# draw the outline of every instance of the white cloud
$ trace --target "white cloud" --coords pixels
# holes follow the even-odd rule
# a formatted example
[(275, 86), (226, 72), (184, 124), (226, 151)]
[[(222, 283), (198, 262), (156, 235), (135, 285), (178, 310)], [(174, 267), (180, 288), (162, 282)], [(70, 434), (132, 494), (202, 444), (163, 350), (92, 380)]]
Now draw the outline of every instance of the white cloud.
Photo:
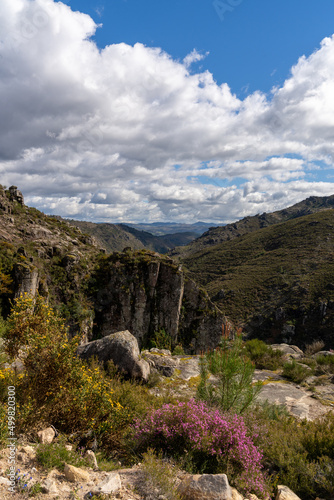
[(310, 58), (302, 57), (292, 69), (291, 74), (282, 87), (274, 89), (270, 97), (257, 92), (240, 101), (225, 83), (218, 86), (210, 72), (189, 73), (189, 65), (204, 58), (195, 49), (180, 63), (158, 48), (149, 48), (142, 45), (113, 44), (100, 51), (90, 39), (98, 27), (90, 17), (79, 12), (72, 12), (68, 5), (50, 0), (0, 0), (0, 92), (1, 112), (0, 135), (0, 171), (2, 184), (18, 184), (28, 202), (47, 212), (98, 220), (198, 220), (227, 221), (249, 214), (281, 208), (311, 195), (332, 194), (334, 183), (315, 181), (324, 167), (332, 168), (334, 151), (334, 38), (326, 38)]
[(191, 53), (190, 53), (183, 59), (183, 63), (187, 69), (195, 62), (198, 62), (202, 60), (209, 54), (208, 52), (205, 54), (201, 54), (195, 49), (193, 49)]

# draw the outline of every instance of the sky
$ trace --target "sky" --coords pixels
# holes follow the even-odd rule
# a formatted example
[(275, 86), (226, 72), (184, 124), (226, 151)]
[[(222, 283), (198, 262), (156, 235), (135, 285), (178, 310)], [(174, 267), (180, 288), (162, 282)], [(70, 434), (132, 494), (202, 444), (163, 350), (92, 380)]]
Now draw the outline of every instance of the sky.
[(279, 0), (120, 0), (0, 0), (0, 181), (3, 186), (17, 185), (24, 195), (26, 203), (48, 214), (98, 222), (154, 222), (159, 221), (228, 223), (249, 215), (281, 209), (311, 196), (334, 195), (334, 2), (330, 0)]

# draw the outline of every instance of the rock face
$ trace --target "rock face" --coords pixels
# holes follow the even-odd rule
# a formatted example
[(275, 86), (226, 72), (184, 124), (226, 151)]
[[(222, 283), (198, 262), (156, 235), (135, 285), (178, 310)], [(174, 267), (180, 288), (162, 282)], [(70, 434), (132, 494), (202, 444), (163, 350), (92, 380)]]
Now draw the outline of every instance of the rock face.
[(39, 276), (38, 269), (31, 265), (25, 263), (21, 264), (16, 264), (13, 271), (14, 275), (15, 291), (14, 298), (18, 297), (25, 293), (35, 296), (37, 292), (39, 283)]
[(99, 361), (105, 364), (111, 359), (121, 372), (123, 372), (134, 378), (141, 379), (147, 382), (150, 372), (150, 368), (148, 363), (143, 359), (141, 359), (137, 339), (128, 331), (122, 331), (107, 336), (101, 339), (84, 344), (80, 346), (77, 351), (78, 356), (84, 359), (88, 359), (93, 356), (97, 357)]
[(181, 484), (178, 489), (179, 492), (182, 497), (187, 500), (232, 500), (232, 492), (228, 482), (227, 476), (224, 474), (218, 474), (214, 475), (210, 474), (205, 474), (201, 475), (192, 475), (186, 478)]
[(162, 257), (151, 252), (136, 252), (126, 251), (122, 253), (115, 253), (106, 259), (95, 276), (96, 282), (99, 288), (95, 298), (95, 310), (96, 326), (94, 336), (104, 336), (120, 330), (130, 330), (137, 339), (140, 346), (147, 343), (148, 338), (153, 338), (155, 333), (163, 329), (171, 340), (172, 346), (182, 342), (189, 352), (199, 352), (210, 347), (216, 347), (221, 337), (222, 325), (225, 321), (225, 317), (219, 309), (211, 303), (205, 291), (185, 276), (180, 266), (176, 265), (171, 259)]

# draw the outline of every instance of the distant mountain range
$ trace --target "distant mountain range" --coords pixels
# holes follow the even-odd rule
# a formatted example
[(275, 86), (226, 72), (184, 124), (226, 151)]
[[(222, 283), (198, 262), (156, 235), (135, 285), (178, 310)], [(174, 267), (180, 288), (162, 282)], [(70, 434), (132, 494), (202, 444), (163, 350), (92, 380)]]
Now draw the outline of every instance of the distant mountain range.
[(199, 236), (212, 227), (216, 226), (216, 224), (212, 223), (198, 222), (191, 224), (187, 224), (171, 222), (164, 223), (164, 222), (147, 223), (143, 223), (135, 224), (126, 223), (126, 226), (135, 228), (135, 229), (148, 232), (154, 235), (159, 236), (170, 234), (181, 233), (190, 233), (195, 234)]
[(209, 228), (211, 224), (200, 222), (193, 224), (163, 223), (160, 222), (151, 224), (136, 224), (132, 225), (124, 224), (95, 223), (73, 220), (67, 220), (72, 225), (78, 227), (84, 232), (94, 237), (101, 247), (105, 248), (106, 252), (121, 251), (126, 247), (130, 247), (134, 250), (139, 250), (145, 248), (164, 254), (170, 250), (177, 246), (187, 245)]

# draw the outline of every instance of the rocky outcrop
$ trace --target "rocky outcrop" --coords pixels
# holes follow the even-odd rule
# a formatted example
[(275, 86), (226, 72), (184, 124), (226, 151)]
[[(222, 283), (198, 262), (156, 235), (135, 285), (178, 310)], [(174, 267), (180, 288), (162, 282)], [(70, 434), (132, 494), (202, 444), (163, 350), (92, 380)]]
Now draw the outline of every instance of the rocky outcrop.
[(148, 364), (145, 360), (141, 358), (136, 338), (128, 331), (123, 331), (112, 334), (101, 339), (84, 344), (80, 346), (77, 351), (78, 356), (83, 359), (88, 359), (94, 356), (106, 366), (108, 361), (112, 360), (119, 370), (131, 377), (147, 381), (150, 373), (150, 369)]
[(14, 296), (16, 298), (26, 293), (30, 295), (35, 296), (37, 292), (39, 284), (39, 274), (38, 269), (29, 263), (19, 263), (14, 266), (13, 272), (14, 278), (15, 291)]
[(22, 192), (18, 190), (16, 186), (11, 186), (8, 190), (3, 188), (0, 184), (0, 210), (8, 214), (12, 214), (15, 204), (16, 203), (22, 206), (24, 205), (24, 198)]
[(149, 339), (154, 338), (155, 333), (164, 330), (170, 340), (172, 347), (181, 342), (189, 352), (199, 352), (208, 348), (217, 346), (221, 337), (222, 324), (226, 321), (224, 315), (209, 299), (207, 293), (186, 276), (181, 267), (175, 264), (171, 259), (146, 251), (132, 252), (128, 250), (122, 253), (116, 253), (105, 259), (95, 276), (96, 284), (98, 291), (95, 296), (95, 312), (96, 324), (94, 336), (104, 336), (120, 330), (130, 330), (137, 339), (140, 346), (147, 344)]
[(9, 193), (9, 197), (11, 201), (15, 201), (19, 203), (20, 205), (24, 205), (24, 198), (22, 192), (15, 186), (11, 186), (8, 191)]

